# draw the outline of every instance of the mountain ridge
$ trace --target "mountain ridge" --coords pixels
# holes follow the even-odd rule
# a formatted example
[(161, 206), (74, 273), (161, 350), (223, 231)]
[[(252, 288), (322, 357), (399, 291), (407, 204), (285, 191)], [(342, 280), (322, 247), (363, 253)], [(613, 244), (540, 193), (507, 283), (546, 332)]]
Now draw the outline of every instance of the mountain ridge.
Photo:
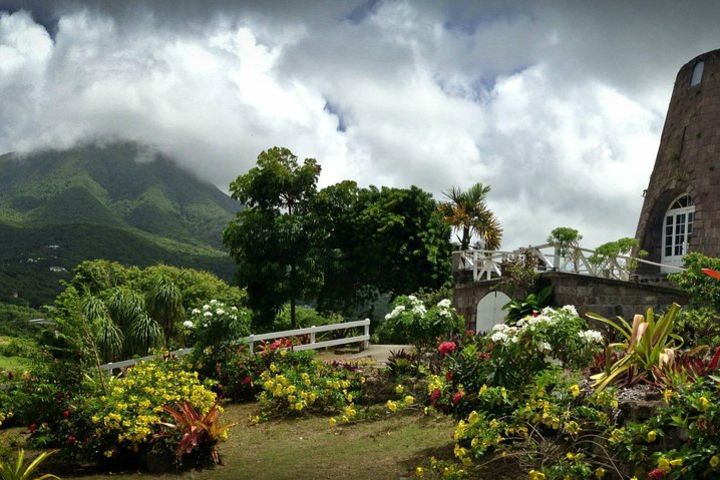
[(222, 249), (222, 230), (239, 208), (239, 204), (217, 188), (178, 166), (171, 158), (159, 153), (147, 159), (147, 149), (130, 141), (104, 145), (88, 144), (65, 150), (43, 150), (20, 156), (12, 153), (0, 155), (0, 234), (4, 248), (0, 255), (0, 299), (17, 297), (33, 304), (49, 301), (55, 284), (78, 262), (86, 259), (103, 258), (144, 266), (158, 262), (208, 269), (228, 280), (232, 277), (233, 263)]

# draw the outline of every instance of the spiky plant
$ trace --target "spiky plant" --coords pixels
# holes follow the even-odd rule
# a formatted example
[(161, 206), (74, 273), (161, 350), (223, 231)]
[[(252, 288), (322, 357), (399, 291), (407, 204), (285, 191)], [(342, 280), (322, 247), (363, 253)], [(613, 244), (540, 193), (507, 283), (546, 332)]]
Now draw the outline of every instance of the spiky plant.
[(112, 361), (114, 357), (122, 352), (123, 346), (123, 334), (119, 327), (112, 320), (105, 304), (102, 300), (94, 296), (89, 296), (85, 301), (83, 312), (89, 326), (90, 331), (94, 339), (95, 347), (99, 356), (105, 361)]
[(163, 330), (159, 323), (146, 314), (142, 313), (134, 318), (131, 322), (126, 336), (128, 347), (133, 353), (138, 353), (142, 355), (146, 354), (150, 348), (162, 345), (163, 341)]
[(156, 278), (148, 299), (148, 310), (152, 318), (160, 324), (164, 331), (166, 342), (175, 334), (175, 326), (183, 320), (184, 315), (184, 311), (182, 303), (182, 294), (179, 288), (169, 279), (163, 275)]
[(115, 287), (111, 292), (106, 302), (108, 312), (115, 323), (124, 329), (129, 327), (138, 316), (145, 314), (145, 300), (142, 295), (125, 287)]
[(24, 462), (25, 456), (25, 451), (21, 449), (18, 453), (17, 459), (14, 465), (9, 462), (7, 463), (0, 461), (0, 480), (46, 480), (53, 479), (60, 480), (60, 478), (52, 474), (46, 474), (39, 476), (33, 476), (41, 465), (53, 452), (43, 452), (28, 465), (26, 467)]

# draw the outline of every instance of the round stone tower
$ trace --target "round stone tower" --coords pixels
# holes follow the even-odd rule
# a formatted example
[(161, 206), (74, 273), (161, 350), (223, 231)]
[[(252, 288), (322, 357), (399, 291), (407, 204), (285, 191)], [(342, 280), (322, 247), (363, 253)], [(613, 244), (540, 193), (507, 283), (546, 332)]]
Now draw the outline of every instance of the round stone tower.
[[(641, 247), (649, 253), (648, 260), (668, 265), (682, 266), (682, 256), (689, 252), (698, 251), (710, 256), (720, 256), (720, 50), (714, 50), (698, 56), (683, 66), (678, 73), (669, 106), (654, 167), (647, 190), (635, 237), (640, 241)], [(641, 264), (638, 274), (671, 273), (677, 269), (668, 268), (658, 269)]]

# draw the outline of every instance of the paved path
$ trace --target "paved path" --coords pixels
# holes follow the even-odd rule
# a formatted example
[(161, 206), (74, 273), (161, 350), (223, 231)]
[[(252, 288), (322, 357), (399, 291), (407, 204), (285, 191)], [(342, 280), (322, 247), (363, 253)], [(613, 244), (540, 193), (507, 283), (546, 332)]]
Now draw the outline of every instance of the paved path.
[(376, 364), (381, 365), (385, 365), (391, 353), (402, 350), (411, 351), (413, 347), (409, 345), (370, 345), (369, 348), (357, 353), (353, 353), (335, 354), (334, 352), (330, 351), (319, 352), (319, 358), (327, 362), (338, 361), (351, 361), (369, 358), (375, 361)]

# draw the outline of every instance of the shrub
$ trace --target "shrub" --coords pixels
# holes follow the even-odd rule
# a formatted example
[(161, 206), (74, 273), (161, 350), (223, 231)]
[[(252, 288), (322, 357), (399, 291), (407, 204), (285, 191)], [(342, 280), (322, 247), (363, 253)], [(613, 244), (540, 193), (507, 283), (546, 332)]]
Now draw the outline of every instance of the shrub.
[(387, 314), (381, 328), (381, 337), (397, 343), (411, 343), (421, 350), (426, 349), (436, 344), (438, 338), (448, 338), (454, 334), (462, 331), (464, 325), (462, 319), (451, 306), (450, 299), (443, 299), (435, 305), (429, 308), (414, 295), (398, 297), (393, 304), (393, 310)]
[(233, 425), (220, 423), (219, 418), (222, 411), (217, 403), (203, 415), (187, 401), (181, 401), (175, 409), (165, 405), (163, 410), (172, 417), (175, 423), (162, 423), (164, 427), (169, 428), (169, 437), (179, 437), (175, 451), (177, 461), (182, 462), (184, 457), (191, 455), (197, 459), (195, 463), (201, 463), (209, 458), (216, 464), (221, 464), (219, 453), (216, 448), (217, 443), (227, 439), (228, 431)]
[(186, 402), (203, 415), (212, 409), (216, 401), (216, 394), (209, 389), (210, 383), (200, 383), (197, 373), (184, 370), (184, 365), (178, 360), (140, 363), (128, 369), (123, 377), (114, 379), (109, 385), (107, 395), (99, 391), (90, 392), (74, 400), (72, 404), (56, 418), (39, 426), (33, 433), (32, 438), (36, 446), (62, 448), (66, 454), (126, 467), (138, 461), (141, 455), (154, 454), (173, 458), (180, 438), (163, 436), (162, 423), (168, 423), (172, 418), (163, 407), (170, 405)]
[(329, 365), (301, 352), (291, 352), (286, 349), (281, 349), (275, 353), (269, 367), (261, 374), (262, 390), (259, 396), (260, 413), (263, 418), (288, 415), (299, 415), (305, 412), (334, 413), (342, 411), (349, 420), (355, 414), (354, 404), (362, 395), (361, 386), (366, 382), (360, 371), (350, 365)]
[(697, 308), (685, 308), (680, 312), (676, 321), (675, 332), (685, 340), (686, 345), (690, 346), (713, 345), (720, 345), (720, 316), (714, 308), (708, 307), (699, 307)]
[[(459, 337), (457, 347), (445, 355), (438, 374), (430, 377), (428, 387), (429, 401), (440, 410), (462, 416), (477, 406), (476, 402), (485, 405), (490, 397), (495, 405), (502, 411), (507, 407), (508, 389), (515, 391), (522, 388), (535, 374), (551, 366), (561, 366), (573, 368), (586, 366), (601, 347), (602, 337), (599, 332), (587, 330), (586, 322), (579, 317), (573, 306), (566, 306), (559, 309), (546, 308), (537, 316), (530, 316), (520, 320), (516, 326), (496, 325), (491, 332), (483, 335)], [(478, 394), (481, 389), (485, 392), (489, 391), (489, 398)]]
[(547, 286), (537, 293), (530, 293), (522, 300), (514, 300), (509, 302), (502, 307), (507, 313), (506, 318), (507, 322), (514, 325), (519, 319), (539, 313), (544, 308), (550, 305), (552, 298), (552, 286)]
[(681, 272), (669, 275), (668, 278), (677, 284), (679, 288), (684, 290), (690, 294), (690, 303), (694, 306), (710, 306), (716, 310), (720, 309), (720, 282), (702, 272), (702, 268), (707, 268), (718, 270), (720, 269), (720, 259), (705, 256), (700, 253), (694, 252), (683, 257), (686, 269)]
[(39, 468), (42, 463), (55, 452), (43, 452), (26, 466), (24, 461), (25, 457), (25, 451), (21, 449), (18, 453), (17, 460), (13, 462), (4, 462), (0, 461), (0, 480), (32, 480), (49, 480), (53, 479), (60, 480), (59, 477), (52, 474), (46, 474), (35, 477), (32, 477)]
[(214, 299), (201, 307), (192, 310), (190, 319), (186, 320), (183, 324), (196, 353), (210, 347), (217, 348), (230, 344), (250, 334), (250, 312), (246, 309), (229, 305)]

